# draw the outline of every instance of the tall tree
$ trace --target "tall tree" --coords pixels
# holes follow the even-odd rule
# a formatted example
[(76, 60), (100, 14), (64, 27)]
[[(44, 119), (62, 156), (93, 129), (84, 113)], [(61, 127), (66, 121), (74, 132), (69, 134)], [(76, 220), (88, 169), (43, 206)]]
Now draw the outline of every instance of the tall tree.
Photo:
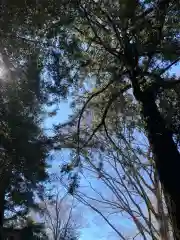
[[(46, 137), (42, 128), (42, 104), (40, 100), (41, 94), (39, 86), (39, 67), (32, 59), (29, 62), (29, 69), (27, 69), (26, 74), (18, 75), (17, 71), (13, 72), (8, 68), (6, 69), (9, 74), (9, 79), (6, 74), (1, 81), (1, 85), (0, 96), (1, 100), (0, 113), (1, 117), (0, 121), (1, 129), (0, 137), (1, 153), (1, 157), (0, 162), (1, 166), (0, 173), (0, 181), (1, 185), (0, 192), (0, 226), (2, 230), (4, 219), (4, 215), (6, 211), (19, 215), (24, 214), (28, 211), (29, 208), (34, 206), (34, 193), (39, 191), (42, 182), (44, 182), (48, 177), (46, 169), (47, 168), (46, 159), (48, 155), (49, 147), (46, 143)], [(34, 72), (28, 71), (33, 65), (34, 67)]]
[[(144, 122), (144, 130), (146, 131), (154, 156), (157, 171), (165, 194), (169, 212), (173, 223), (174, 229), (175, 239), (180, 239), (179, 235), (180, 225), (180, 199), (179, 176), (180, 158), (178, 148), (174, 141), (174, 133), (172, 129), (166, 121), (159, 103), (160, 95), (173, 89), (177, 90), (176, 86), (180, 83), (178, 76), (174, 76), (170, 75), (170, 70), (179, 60), (179, 23), (178, 19), (179, 11), (179, 2), (174, 0), (140, 1), (128, 0), (130, 1), (114, 1), (110, 4), (105, 1), (92, 1), (87, 2), (83, 1), (75, 1), (70, 5), (77, 16), (71, 27), (70, 38), (77, 38), (82, 50), (78, 60), (79, 67), (76, 75), (80, 74), (81, 80), (80, 86), (82, 86), (82, 81), (87, 83), (91, 81), (96, 88), (96, 92), (91, 95), (81, 110), (80, 119), (88, 103), (96, 96), (102, 93), (107, 92), (106, 98), (107, 104), (102, 115), (101, 126), (106, 124), (105, 119), (110, 105), (122, 95), (126, 94), (127, 90), (132, 94), (134, 98), (131, 102), (135, 101), (140, 110), (138, 114)], [(80, 136), (80, 124), (81, 120), (78, 120), (78, 128), (77, 141), (79, 142)], [(80, 162), (80, 156), (75, 162), (75, 166), (78, 166)], [(78, 142), (77, 151), (79, 156), (80, 144)], [(80, 90), (76, 87), (76, 94)], [(72, 58), (74, 53), (72, 50)]]

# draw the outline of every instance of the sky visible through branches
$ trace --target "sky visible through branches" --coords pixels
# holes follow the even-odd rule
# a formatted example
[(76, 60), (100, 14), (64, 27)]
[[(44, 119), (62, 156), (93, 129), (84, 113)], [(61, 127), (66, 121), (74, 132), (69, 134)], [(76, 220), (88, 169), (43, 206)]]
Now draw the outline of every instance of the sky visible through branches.
[[(93, 240), (103, 239), (101, 240), (110, 239), (118, 239), (117, 235), (113, 231), (96, 213), (86, 207), (82, 207), (82, 211), (84, 211), (85, 218), (87, 222), (87, 227), (83, 227), (81, 230), (81, 233), (80, 240), (86, 239), (87, 240), (95, 239)], [(62, 101), (59, 106), (59, 109), (56, 116), (47, 119), (44, 123), (44, 127), (51, 135), (51, 131), (50, 129), (52, 128), (53, 124), (63, 123), (67, 121), (70, 114), (72, 113), (69, 104), (70, 106), (70, 99), (67, 101)], [(68, 161), (70, 151), (66, 149), (56, 153), (52, 153), (54, 160), (52, 166), (50, 170), (50, 173), (58, 173), (59, 170), (60, 172), (59, 163), (62, 161)], [(120, 219), (118, 214), (118, 217), (113, 217), (113, 222), (117, 222), (115, 223), (121, 228), (128, 232), (129, 231), (133, 231), (133, 225), (130, 220), (129, 222), (128, 220), (123, 218), (123, 217)], [(174, 66), (171, 70), (171, 74), (173, 74), (180, 75), (180, 65), (176, 65), (178, 66)], [(102, 190), (102, 186), (98, 180), (94, 180), (93, 182), (93, 186)], [(87, 185), (86, 179), (82, 179), (81, 185)], [(86, 191), (91, 191), (91, 189), (88, 188), (86, 189), (90, 189)]]

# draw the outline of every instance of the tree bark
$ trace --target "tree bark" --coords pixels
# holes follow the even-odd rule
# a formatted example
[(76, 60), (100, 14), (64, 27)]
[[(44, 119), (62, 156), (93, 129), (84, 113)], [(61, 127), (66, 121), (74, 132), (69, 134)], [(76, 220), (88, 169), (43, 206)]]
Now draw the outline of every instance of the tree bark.
[(167, 213), (165, 211), (163, 204), (163, 193), (162, 188), (160, 184), (159, 177), (157, 173), (157, 170), (155, 170), (154, 178), (155, 182), (156, 197), (157, 201), (157, 212), (158, 214), (159, 230), (161, 238), (161, 240), (168, 240), (170, 239), (169, 228), (169, 221), (167, 219)]
[(5, 201), (5, 190), (3, 185), (1, 185), (0, 188), (0, 240), (3, 240), (3, 231), (4, 217)]
[(165, 121), (161, 115), (158, 109), (154, 98), (152, 93), (150, 94), (145, 93), (141, 99), (142, 107), (142, 114), (144, 118), (145, 123), (149, 141), (152, 147), (152, 150), (155, 158), (155, 162), (160, 181), (164, 189), (166, 198), (166, 202), (168, 209), (169, 214), (172, 221), (173, 228), (174, 232), (174, 236), (175, 240), (180, 240), (180, 155), (178, 150), (174, 142), (172, 133), (167, 127)]

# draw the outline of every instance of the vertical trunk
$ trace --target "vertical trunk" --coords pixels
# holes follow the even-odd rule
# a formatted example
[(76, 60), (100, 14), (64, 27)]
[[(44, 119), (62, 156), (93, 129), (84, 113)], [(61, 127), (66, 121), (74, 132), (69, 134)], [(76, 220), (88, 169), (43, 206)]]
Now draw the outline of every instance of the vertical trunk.
[(150, 94), (146, 94), (141, 100), (142, 104), (142, 113), (144, 117), (149, 140), (150, 144), (151, 144), (155, 159), (155, 163), (160, 180), (165, 192), (166, 200), (169, 214), (171, 218), (175, 235), (175, 240), (180, 240), (180, 180), (180, 155), (176, 146), (173, 140), (173, 137), (171, 131), (167, 129), (165, 122), (163, 118), (158, 110), (157, 106), (153, 97), (154, 96)]
[(3, 239), (4, 239), (3, 236), (3, 231), (4, 219), (5, 203), (5, 197), (7, 188), (9, 184), (10, 179), (9, 176), (9, 171), (12, 169), (8, 169), (8, 168), (7, 164), (6, 166), (1, 165), (0, 182), (0, 240)]
[(4, 188), (1, 184), (0, 189), (0, 240), (4, 239), (3, 238), (3, 231), (4, 217), (5, 198), (5, 192), (3, 188)]
[(161, 239), (162, 240), (169, 240), (170, 238), (169, 232), (169, 228), (167, 218), (167, 213), (166, 215), (165, 210), (163, 204), (163, 196), (162, 189), (160, 185), (159, 178), (156, 170), (155, 172), (155, 187), (156, 191), (157, 207), (158, 218), (159, 224), (159, 228)]

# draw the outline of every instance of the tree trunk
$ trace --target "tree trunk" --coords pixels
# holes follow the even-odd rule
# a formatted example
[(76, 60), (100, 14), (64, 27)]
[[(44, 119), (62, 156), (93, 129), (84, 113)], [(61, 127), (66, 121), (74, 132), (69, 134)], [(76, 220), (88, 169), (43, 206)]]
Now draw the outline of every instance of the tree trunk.
[(169, 226), (167, 218), (167, 214), (163, 205), (163, 193), (162, 188), (160, 184), (159, 177), (156, 170), (155, 171), (154, 177), (155, 179), (155, 187), (156, 191), (157, 207), (158, 218), (159, 226), (159, 230), (161, 238), (161, 240), (169, 240), (170, 238), (169, 230)]
[(144, 118), (148, 135), (149, 141), (150, 142), (155, 159), (156, 168), (162, 185), (165, 191), (167, 205), (169, 214), (172, 221), (175, 239), (180, 240), (180, 179), (180, 155), (176, 146), (173, 140), (173, 136), (171, 131), (167, 127), (164, 120), (159, 111), (155, 102), (155, 100), (152, 94), (145, 94), (141, 100), (142, 106), (142, 114)]
[(3, 238), (3, 232), (4, 216), (5, 200), (5, 193), (4, 186), (1, 185), (0, 188), (0, 240), (4, 239)]

